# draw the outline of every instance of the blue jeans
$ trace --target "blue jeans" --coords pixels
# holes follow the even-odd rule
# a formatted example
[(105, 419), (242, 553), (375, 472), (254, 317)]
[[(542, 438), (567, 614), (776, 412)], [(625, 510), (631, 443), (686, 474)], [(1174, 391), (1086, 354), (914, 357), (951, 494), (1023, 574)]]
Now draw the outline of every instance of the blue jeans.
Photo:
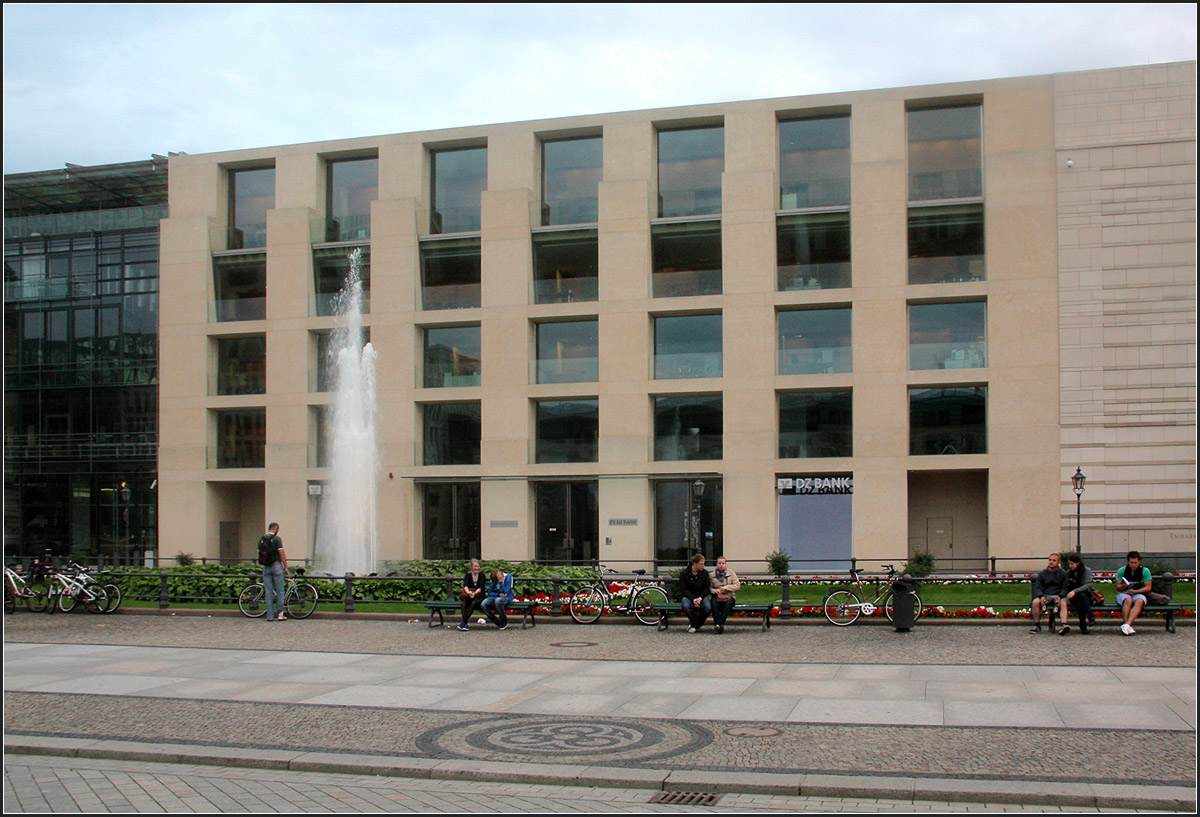
[(505, 607), (510, 603), (510, 599), (506, 596), (500, 596), (498, 597), (490, 597), (484, 600), (481, 604), (481, 608), (489, 620), (498, 627), (506, 627), (508, 622)]
[(736, 598), (731, 598), (725, 601), (713, 599), (713, 620), (715, 625), (723, 627), (727, 619), (734, 607), (736, 602)]
[(280, 615), (284, 614), (285, 584), (283, 567), (281, 562), (263, 567), (263, 582), (267, 607), (267, 621), (275, 621), (277, 610)]
[(688, 597), (685, 595), (682, 602), (682, 609), (689, 621), (689, 626), (696, 629), (700, 629), (712, 611), (712, 604), (711, 597), (705, 595), (701, 600), (701, 604), (697, 608), (694, 603), (695, 599)]

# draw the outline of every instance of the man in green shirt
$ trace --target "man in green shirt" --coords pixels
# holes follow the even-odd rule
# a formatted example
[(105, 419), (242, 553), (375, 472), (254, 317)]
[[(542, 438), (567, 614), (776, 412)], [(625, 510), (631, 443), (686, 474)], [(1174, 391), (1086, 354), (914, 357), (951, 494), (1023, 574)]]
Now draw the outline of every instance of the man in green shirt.
[(1140, 565), (1140, 552), (1131, 550), (1127, 555), (1127, 564), (1117, 571), (1117, 602), (1121, 607), (1123, 622), (1120, 629), (1124, 635), (1132, 635), (1136, 633), (1132, 625), (1139, 615), (1147, 601), (1146, 594), (1150, 592), (1152, 584), (1152, 576), (1150, 570)]

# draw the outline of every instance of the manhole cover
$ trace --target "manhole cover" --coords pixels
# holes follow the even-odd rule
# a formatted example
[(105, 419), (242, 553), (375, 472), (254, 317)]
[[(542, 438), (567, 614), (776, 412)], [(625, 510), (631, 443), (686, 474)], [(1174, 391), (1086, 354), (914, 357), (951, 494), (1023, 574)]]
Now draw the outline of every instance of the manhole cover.
[(575, 648), (596, 646), (598, 642), (575, 641), (570, 642), (552, 642), (549, 646), (561, 648)]
[(734, 726), (724, 730), (724, 734), (737, 737), (768, 737), (780, 735), (781, 731), (775, 728), (769, 727), (739, 726)]
[(649, 804), (666, 804), (688, 806), (715, 806), (722, 795), (714, 793), (692, 792), (660, 792), (650, 799)]

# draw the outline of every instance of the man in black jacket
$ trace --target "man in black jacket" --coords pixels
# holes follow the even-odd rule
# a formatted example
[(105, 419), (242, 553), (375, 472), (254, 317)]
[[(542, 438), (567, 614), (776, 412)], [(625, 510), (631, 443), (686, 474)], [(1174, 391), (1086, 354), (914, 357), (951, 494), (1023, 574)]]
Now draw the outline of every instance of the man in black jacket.
[(1061, 561), (1059, 553), (1051, 553), (1048, 557), (1048, 567), (1033, 576), (1033, 598), (1031, 608), (1031, 617), (1033, 624), (1030, 633), (1041, 633), (1040, 617), (1043, 611), (1053, 609), (1058, 603), (1067, 579), (1067, 571), (1061, 567)]
[(689, 634), (699, 631), (712, 611), (711, 590), (711, 576), (705, 568), (705, 557), (701, 554), (697, 554), (692, 557), (690, 565), (684, 568), (679, 577), (682, 591), (682, 608), (689, 621)]

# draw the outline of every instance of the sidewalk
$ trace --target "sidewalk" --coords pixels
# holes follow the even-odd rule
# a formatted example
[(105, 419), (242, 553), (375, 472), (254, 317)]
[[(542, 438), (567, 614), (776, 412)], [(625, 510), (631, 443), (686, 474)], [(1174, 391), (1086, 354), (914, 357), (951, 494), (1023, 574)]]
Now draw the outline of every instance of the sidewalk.
[[(724, 636), (673, 629), (664, 633), (626, 623), (584, 626), (552, 624), (503, 632), (477, 626), (469, 634), (405, 621), (317, 620), (274, 624), (226, 617), (46, 616), (16, 614), (5, 618), (5, 743), (7, 751), (364, 774), (676, 790), (1089, 806), (1188, 809), (1195, 803), (1195, 628), (1168, 635), (1148, 620), (1134, 639), (1100, 628), (1092, 636), (1034, 636), (1011, 626), (919, 626), (906, 635), (878, 626), (730, 627)], [(1063, 738), (1053, 752), (1029, 751), (1050, 733)]]

